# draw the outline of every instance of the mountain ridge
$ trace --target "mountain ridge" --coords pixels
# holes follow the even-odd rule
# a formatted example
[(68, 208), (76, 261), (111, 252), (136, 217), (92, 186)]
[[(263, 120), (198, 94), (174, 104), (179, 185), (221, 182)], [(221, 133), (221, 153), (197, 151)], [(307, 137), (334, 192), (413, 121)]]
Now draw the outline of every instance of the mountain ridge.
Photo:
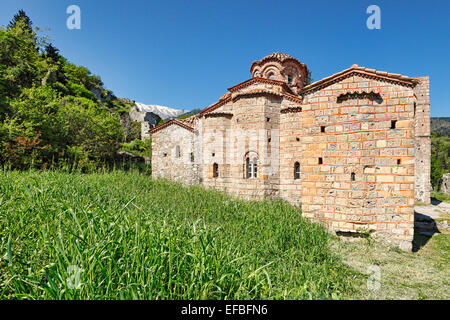
[(141, 112), (151, 112), (161, 117), (161, 119), (166, 120), (171, 118), (175, 118), (184, 114), (189, 111), (187, 110), (181, 110), (159, 105), (148, 105), (143, 103), (137, 102), (135, 102), (136, 108)]

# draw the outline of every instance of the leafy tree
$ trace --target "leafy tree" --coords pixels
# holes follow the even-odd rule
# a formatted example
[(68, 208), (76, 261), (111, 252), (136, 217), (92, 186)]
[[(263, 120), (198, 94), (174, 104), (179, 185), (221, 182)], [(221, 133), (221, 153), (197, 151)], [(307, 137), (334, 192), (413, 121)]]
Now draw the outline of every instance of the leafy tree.
[(63, 98), (59, 114), (63, 123), (65, 136), (64, 139), (70, 145), (78, 146), (78, 152), (82, 151), (86, 157), (95, 160), (96, 163), (111, 162), (123, 139), (123, 131), (121, 127), (119, 118), (110, 114), (108, 110), (100, 107), (92, 101), (85, 98), (71, 96)]
[(22, 89), (32, 87), (33, 84), (37, 84), (43, 77), (45, 73), (45, 61), (42, 60), (39, 54), (35, 49), (35, 42), (31, 39), (11, 31), (0, 30), (0, 86), (4, 91), (5, 95), (9, 97), (18, 95)]
[[(92, 75), (88, 68), (69, 63), (50, 42), (41, 53), (37, 48), (37, 43), (44, 43), (33, 31), (31, 21), (22, 10), (14, 18), (6, 29), (0, 29), (0, 164), (8, 164), (15, 168), (44, 167), (60, 162), (79, 168), (90, 168), (114, 161), (114, 157), (124, 138), (123, 130), (120, 125), (119, 116), (121, 112), (128, 111), (132, 103), (117, 99), (111, 91), (104, 89), (100, 76)], [(93, 93), (94, 88), (100, 97)]]

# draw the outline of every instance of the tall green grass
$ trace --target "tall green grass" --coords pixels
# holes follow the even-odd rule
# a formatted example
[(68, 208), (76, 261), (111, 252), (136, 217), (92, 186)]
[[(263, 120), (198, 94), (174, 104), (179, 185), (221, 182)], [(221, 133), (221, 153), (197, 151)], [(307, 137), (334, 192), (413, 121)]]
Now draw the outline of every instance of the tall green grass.
[[(0, 297), (4, 299), (259, 299), (324, 299), (348, 297), (355, 275), (341, 263), (339, 258), (331, 253), (329, 246), (329, 234), (321, 227), (302, 218), (300, 211), (280, 201), (246, 201), (233, 199), (219, 192), (205, 190), (200, 187), (184, 188), (178, 184), (165, 181), (154, 181), (148, 176), (135, 172), (114, 172), (98, 174), (29, 171), (21, 172), (0, 170)], [(71, 266), (79, 267), (80, 282), (74, 282), (75, 273)]]

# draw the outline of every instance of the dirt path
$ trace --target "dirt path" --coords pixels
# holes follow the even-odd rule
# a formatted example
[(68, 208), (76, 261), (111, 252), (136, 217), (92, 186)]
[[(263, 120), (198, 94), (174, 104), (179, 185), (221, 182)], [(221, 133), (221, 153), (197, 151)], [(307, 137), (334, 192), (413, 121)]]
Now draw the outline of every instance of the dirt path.
[(421, 205), (415, 206), (415, 211), (420, 214), (429, 216), (433, 219), (446, 219), (450, 220), (450, 203), (441, 202), (436, 200), (432, 200), (432, 204), (430, 205)]

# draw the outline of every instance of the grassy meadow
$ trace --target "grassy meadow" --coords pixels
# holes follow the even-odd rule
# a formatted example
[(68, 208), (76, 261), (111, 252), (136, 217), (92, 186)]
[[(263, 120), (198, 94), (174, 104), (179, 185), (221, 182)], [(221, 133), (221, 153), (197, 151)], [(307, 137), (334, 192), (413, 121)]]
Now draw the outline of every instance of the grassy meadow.
[(200, 187), (183, 188), (178, 184), (165, 181), (153, 181), (149, 176), (136, 172), (117, 171), (99, 174), (29, 171), (23, 172), (0, 170), (0, 299), (343, 299), (355, 297), (355, 286), (361, 285), (362, 274), (343, 264), (340, 257), (331, 250), (331, 236), (325, 229), (302, 218), (299, 210), (280, 201), (244, 201), (231, 198), (220, 192), (205, 190)]

